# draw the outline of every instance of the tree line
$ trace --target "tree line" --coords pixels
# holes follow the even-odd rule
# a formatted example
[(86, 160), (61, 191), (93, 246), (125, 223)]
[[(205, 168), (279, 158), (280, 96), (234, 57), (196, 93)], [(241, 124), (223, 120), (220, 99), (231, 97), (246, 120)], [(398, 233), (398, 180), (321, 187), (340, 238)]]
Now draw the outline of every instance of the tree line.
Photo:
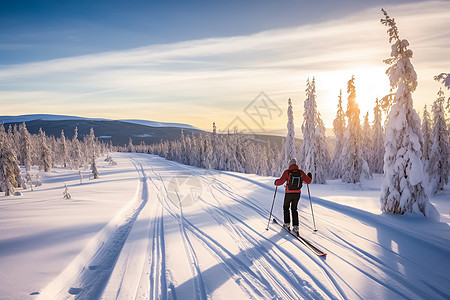
[[(59, 139), (52, 136), (47, 136), (41, 128), (38, 134), (30, 134), (27, 129), (26, 124), (23, 123), (19, 125), (9, 126), (7, 131), (1, 123), (0, 126), (0, 191), (5, 193), (6, 196), (14, 194), (15, 189), (19, 187), (26, 188), (30, 183), (32, 165), (38, 167), (39, 171), (48, 172), (55, 166), (68, 167), (76, 170), (83, 168), (91, 167), (94, 177), (98, 176), (96, 162), (96, 158), (106, 152), (109, 146), (98, 141), (92, 128), (89, 134), (80, 139), (78, 136), (78, 129), (76, 128), (72, 139), (67, 139), (62, 130)], [(25, 176), (23, 176), (19, 165), (23, 165)]]

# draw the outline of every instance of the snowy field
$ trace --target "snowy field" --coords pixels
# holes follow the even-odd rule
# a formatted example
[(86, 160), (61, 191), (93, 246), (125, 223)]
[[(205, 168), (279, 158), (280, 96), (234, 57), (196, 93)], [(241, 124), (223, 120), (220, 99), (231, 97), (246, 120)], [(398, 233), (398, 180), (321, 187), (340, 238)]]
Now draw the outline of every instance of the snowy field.
[[(291, 236), (272, 223), (266, 228), (274, 191), (273, 178), (253, 175), (205, 170), (183, 165), (154, 156), (141, 154), (113, 153), (118, 166), (111, 166), (99, 159), (100, 179), (89, 181), (89, 171), (84, 171), (82, 185), (77, 172), (56, 167), (51, 173), (41, 175), (42, 186), (22, 192), (22, 196), (0, 197), (0, 299), (293, 299), (450, 299), (450, 187), (430, 200), (441, 213), (441, 222), (434, 222), (419, 216), (395, 216), (381, 213), (379, 209), (380, 177), (357, 185), (344, 184), (339, 181), (329, 181), (327, 185), (309, 185), (318, 232), (314, 233), (308, 193), (305, 185), (299, 207), (301, 224), (300, 233), (328, 254), (324, 257), (318, 257)], [(279, 190), (274, 209), (274, 216), (281, 220), (283, 192)], [(72, 199), (63, 199), (64, 183), (68, 185)]]

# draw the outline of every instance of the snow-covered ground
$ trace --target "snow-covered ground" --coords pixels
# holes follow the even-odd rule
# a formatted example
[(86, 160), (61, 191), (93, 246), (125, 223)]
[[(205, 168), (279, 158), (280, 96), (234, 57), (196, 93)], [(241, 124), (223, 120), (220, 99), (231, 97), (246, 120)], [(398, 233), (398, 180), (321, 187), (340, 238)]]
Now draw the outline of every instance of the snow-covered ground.
[[(305, 185), (299, 207), (301, 222), (301, 234), (327, 253), (326, 257), (317, 257), (291, 236), (272, 223), (266, 228), (274, 192), (273, 178), (253, 175), (199, 169), (143, 154), (114, 153), (113, 157), (119, 164), (114, 167), (99, 159), (100, 179), (90, 181), (86, 170), (82, 185), (77, 172), (59, 168), (41, 176), (42, 186), (32, 191), (22, 191), (22, 196), (0, 197), (0, 299), (272, 299), (450, 299), (450, 188), (431, 199), (441, 214), (441, 222), (434, 222), (419, 216), (395, 216), (379, 212), (380, 177), (357, 185), (348, 185), (334, 180), (325, 185), (309, 185), (318, 232), (314, 233), (308, 192)], [(275, 201), (274, 216), (281, 220), (283, 193), (279, 191)], [(63, 199), (64, 183), (68, 184), (72, 199)]]

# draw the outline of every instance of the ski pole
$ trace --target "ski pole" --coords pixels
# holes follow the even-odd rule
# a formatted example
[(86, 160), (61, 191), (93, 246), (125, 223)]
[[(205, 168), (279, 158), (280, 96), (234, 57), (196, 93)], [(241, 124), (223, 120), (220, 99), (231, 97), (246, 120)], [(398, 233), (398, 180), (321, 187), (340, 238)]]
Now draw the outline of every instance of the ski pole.
[(266, 230), (268, 230), (269, 229), (270, 221), (272, 214), (273, 209), (276, 195), (277, 191), (277, 186), (276, 186), (274, 195), (271, 209), (269, 218), (268, 223)]
[(307, 184), (308, 194), (310, 202), (311, 212), (312, 212), (312, 216), (314, 227), (314, 232), (317, 232), (317, 228), (316, 227), (314, 215), (312, 203), (310, 194), (309, 185), (310, 184)]

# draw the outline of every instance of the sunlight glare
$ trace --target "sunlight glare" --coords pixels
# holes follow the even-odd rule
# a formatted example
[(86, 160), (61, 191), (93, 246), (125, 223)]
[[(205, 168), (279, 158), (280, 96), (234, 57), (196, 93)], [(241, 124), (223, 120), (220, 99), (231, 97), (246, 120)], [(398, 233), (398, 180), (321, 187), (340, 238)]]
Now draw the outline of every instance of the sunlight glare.
[[(388, 78), (385, 73), (386, 67), (374, 66), (362, 66), (348, 69), (330, 72), (325, 72), (319, 73), (316, 77), (316, 87), (319, 90), (317, 99), (319, 111), (326, 111), (328, 115), (335, 116), (337, 108), (339, 91), (342, 90), (342, 104), (345, 111), (348, 97), (347, 90), (347, 83), (353, 75), (355, 76), (356, 98), (360, 111), (360, 119), (362, 124), (365, 114), (369, 111), (369, 122), (373, 123), (373, 109), (375, 105), (376, 98), (380, 99), (389, 93), (390, 87)], [(332, 120), (324, 120), (327, 127), (332, 127)]]

